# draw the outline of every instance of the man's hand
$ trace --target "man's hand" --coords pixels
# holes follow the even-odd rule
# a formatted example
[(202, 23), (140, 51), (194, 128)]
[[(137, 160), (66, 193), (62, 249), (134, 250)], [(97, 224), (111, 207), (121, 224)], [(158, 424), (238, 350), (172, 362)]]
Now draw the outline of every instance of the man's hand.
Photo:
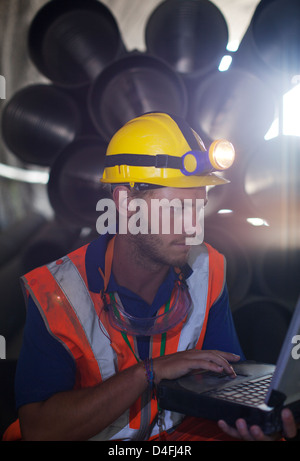
[(175, 379), (195, 370), (203, 369), (221, 373), (224, 372), (233, 378), (237, 377), (229, 362), (235, 362), (239, 361), (240, 357), (234, 354), (215, 350), (213, 351), (191, 349), (193, 350), (184, 351), (160, 357), (153, 360), (153, 365), (156, 385), (159, 383), (161, 379)]
[[(114, 375), (110, 378), (93, 387), (66, 391), (55, 394), (43, 402), (35, 402), (20, 407), (19, 414), (23, 440), (62, 440), (66, 441), (77, 440), (87, 440), (98, 434), (123, 414), (147, 388), (148, 384), (143, 364), (139, 363)], [(218, 372), (224, 371), (234, 378), (235, 374), (228, 361), (238, 361), (239, 357), (233, 354), (216, 351), (209, 351), (189, 350), (153, 359), (153, 365), (156, 385), (163, 378), (177, 378), (187, 373), (201, 368)]]
[[(218, 423), (219, 427), (227, 434), (233, 437), (241, 439), (247, 441), (272, 441), (277, 440), (283, 437), (283, 434), (274, 434), (270, 436), (265, 435), (259, 426), (254, 425), (249, 428), (247, 426), (246, 421), (242, 419), (238, 419), (236, 422), (236, 426), (235, 428), (228, 425), (225, 421), (221, 420)], [(297, 426), (292, 413), (289, 409), (286, 408), (282, 410), (281, 416), (283, 424), (283, 428), (284, 436), (291, 438), (295, 437), (297, 433)]]

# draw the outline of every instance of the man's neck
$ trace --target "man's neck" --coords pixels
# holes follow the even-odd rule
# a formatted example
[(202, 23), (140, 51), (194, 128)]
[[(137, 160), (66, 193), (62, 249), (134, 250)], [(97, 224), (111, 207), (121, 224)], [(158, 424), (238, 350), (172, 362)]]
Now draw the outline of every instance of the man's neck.
[(127, 288), (137, 294), (143, 299), (150, 304), (152, 303), (159, 287), (165, 278), (170, 267), (166, 265), (161, 265), (148, 260), (144, 255), (139, 254), (137, 248), (132, 244), (132, 240), (125, 235), (117, 234), (115, 239), (112, 269), (115, 278), (118, 284)]

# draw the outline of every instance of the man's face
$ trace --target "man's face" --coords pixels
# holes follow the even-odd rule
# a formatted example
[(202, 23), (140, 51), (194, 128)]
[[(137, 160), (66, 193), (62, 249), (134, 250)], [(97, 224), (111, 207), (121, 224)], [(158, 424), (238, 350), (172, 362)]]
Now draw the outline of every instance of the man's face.
[(167, 188), (154, 189), (142, 197), (147, 204), (147, 211), (146, 220), (148, 228), (146, 233), (139, 233), (131, 236), (132, 242), (140, 255), (155, 264), (159, 264), (177, 266), (182, 266), (187, 262), (189, 253), (191, 246), (197, 242), (195, 236), (196, 232), (203, 234), (203, 229), (199, 227), (199, 206), (201, 209), (206, 201), (206, 192), (205, 188)]

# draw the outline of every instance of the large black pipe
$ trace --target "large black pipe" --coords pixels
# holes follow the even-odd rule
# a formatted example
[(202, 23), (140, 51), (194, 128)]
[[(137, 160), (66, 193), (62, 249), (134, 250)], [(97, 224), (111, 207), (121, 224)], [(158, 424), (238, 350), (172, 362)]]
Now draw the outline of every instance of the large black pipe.
[(233, 316), (235, 325), (243, 351), (247, 359), (267, 363), (276, 363), (282, 345), (292, 316), (292, 312), (286, 304), (278, 300), (274, 297), (263, 297), (254, 296), (246, 299), (233, 311)]
[(110, 189), (101, 184), (100, 180), (103, 174), (105, 155), (107, 145), (100, 136), (90, 136), (76, 139), (73, 143), (71, 143), (64, 149), (56, 160), (51, 170), (48, 186), (48, 191), (50, 202), (57, 215), (65, 222), (73, 226), (81, 228), (85, 226), (95, 228), (97, 217), (96, 204), (101, 198), (110, 198)]
[(4, 231), (0, 233), (0, 267), (5, 264), (20, 252), (28, 240), (32, 238), (33, 236), (38, 230), (46, 221), (45, 217), (39, 213), (32, 211), (22, 218), (18, 220), (5, 229)]
[(152, 13), (147, 21), (145, 33), (145, 39), (148, 52), (168, 62), (174, 70), (186, 76), (199, 76), (217, 68), (225, 51), (228, 39), (228, 29), (227, 24), (220, 10), (211, 2), (207, 0), (166, 0), (158, 5), (158, 6)]
[(52, 0), (39, 10), (30, 27), (28, 42), (30, 56), (39, 71), (56, 84), (66, 87), (82, 87), (90, 84), (109, 63), (125, 53), (125, 49), (117, 23), (110, 10), (103, 4), (96, 0)]
[(252, 275), (253, 271), (251, 262), (249, 249), (244, 241), (245, 227), (239, 228), (238, 222), (231, 216), (223, 217), (219, 215), (213, 219), (205, 220), (204, 231), (204, 238), (205, 242), (210, 244), (226, 257), (226, 280), (228, 288), (230, 305), (232, 309), (241, 302), (247, 295), (249, 291), (252, 279)]
[(300, 247), (288, 247), (282, 248), (279, 241), (277, 246), (266, 245), (259, 254), (256, 261), (255, 272), (256, 289), (262, 294), (268, 296), (273, 296), (290, 306), (292, 308), (296, 305), (300, 292)]
[(26, 312), (23, 294), (20, 283), (20, 277), (24, 274), (35, 268), (48, 263), (63, 256), (71, 250), (78, 237), (80, 230), (66, 225), (56, 219), (44, 224), (23, 247), (20, 252), (0, 268), (0, 297), (1, 301), (0, 310), (0, 334), (4, 336), (7, 342), (11, 339), (16, 332), (24, 325)]
[(21, 255), (22, 273), (25, 273), (35, 268), (43, 265), (60, 258), (71, 250), (80, 233), (80, 229), (66, 224), (56, 217), (54, 220), (47, 222), (26, 246)]
[(242, 154), (252, 149), (254, 144), (262, 141), (274, 119), (276, 106), (275, 98), (273, 92), (257, 77), (244, 69), (233, 68), (225, 72), (215, 72), (195, 83), (190, 99), (188, 118), (192, 127), (202, 135), (205, 141), (209, 143), (218, 138), (226, 138), (235, 145), (238, 161)]
[(4, 336), (7, 345), (12, 336), (24, 325), (26, 313), (24, 299), (19, 279), (23, 273), (22, 259), (21, 255), (17, 255), (0, 268), (0, 296), (1, 300), (0, 307), (0, 335)]
[(287, 91), (291, 86), (293, 82), (293, 77), (300, 74), (300, 29), (299, 25), (300, 21), (300, 4), (298, 0), (261, 0), (254, 13), (248, 28), (234, 57), (234, 62), (259, 76), (269, 85), (281, 93)]
[(292, 243), (291, 237), (293, 237), (294, 243), (300, 247), (299, 229), (300, 221), (299, 201), (300, 195), (300, 183), (299, 179), (300, 161), (300, 138), (296, 136), (279, 136), (259, 144), (256, 151), (251, 157), (249, 156), (245, 170), (244, 183), (245, 191), (254, 209), (256, 209), (260, 216), (268, 221), (270, 225), (278, 229), (285, 230), (289, 236), (289, 243)]
[(91, 87), (88, 101), (90, 114), (96, 128), (102, 137), (108, 141), (115, 132), (129, 120), (146, 112), (157, 111), (171, 113), (185, 117), (187, 109), (187, 98), (185, 86), (180, 76), (166, 63), (162, 60), (144, 53), (134, 52), (110, 65), (101, 73)]
[(10, 150), (23, 161), (29, 163), (44, 166), (50, 166), (62, 148), (74, 140), (81, 130), (81, 117), (79, 108), (70, 95), (53, 85), (41, 84), (32, 84), (16, 92), (13, 97), (9, 100), (4, 108), (2, 116), (2, 129), (3, 139)]

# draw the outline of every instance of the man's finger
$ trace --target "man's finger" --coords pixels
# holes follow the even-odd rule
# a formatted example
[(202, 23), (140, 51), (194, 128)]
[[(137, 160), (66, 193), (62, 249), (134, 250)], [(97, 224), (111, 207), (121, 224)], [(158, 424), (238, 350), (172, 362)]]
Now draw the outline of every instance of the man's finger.
[(230, 426), (223, 420), (219, 420), (218, 423), (219, 428), (225, 433), (230, 436), (234, 438), (238, 438), (241, 439), (241, 437), (240, 435), (236, 429)]
[[(201, 367), (201, 363), (204, 359), (205, 361), (214, 363), (218, 366), (223, 368), (221, 369), (224, 369), (219, 371), (223, 371), (233, 377), (237, 376), (236, 375), (234, 370), (226, 358), (219, 354), (219, 351), (200, 351), (203, 353), (199, 354), (199, 359), (197, 358), (195, 354), (193, 359), (197, 359), (199, 366), (200, 367)], [(205, 368), (207, 367), (202, 367)]]
[(297, 429), (292, 412), (289, 409), (285, 408), (284, 410), (283, 408), (281, 415), (283, 424), (283, 428), (285, 436), (289, 438), (294, 438), (297, 434)]

